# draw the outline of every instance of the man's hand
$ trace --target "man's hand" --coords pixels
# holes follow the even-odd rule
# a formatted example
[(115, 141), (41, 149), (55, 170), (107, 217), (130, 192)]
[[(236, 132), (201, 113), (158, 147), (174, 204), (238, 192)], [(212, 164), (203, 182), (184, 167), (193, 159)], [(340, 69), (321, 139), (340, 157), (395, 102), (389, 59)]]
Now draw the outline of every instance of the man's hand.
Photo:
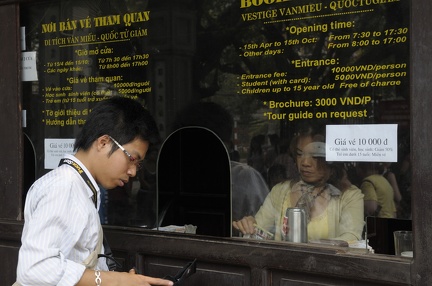
[[(137, 286), (153, 286), (157, 285), (162, 286), (172, 286), (174, 283), (168, 280), (141, 275), (136, 273), (135, 269), (132, 269), (128, 272), (101, 271), (100, 270), (101, 285), (122, 286), (126, 286), (130, 285)], [(80, 281), (76, 285), (78, 286), (95, 285), (95, 270), (86, 269)]]

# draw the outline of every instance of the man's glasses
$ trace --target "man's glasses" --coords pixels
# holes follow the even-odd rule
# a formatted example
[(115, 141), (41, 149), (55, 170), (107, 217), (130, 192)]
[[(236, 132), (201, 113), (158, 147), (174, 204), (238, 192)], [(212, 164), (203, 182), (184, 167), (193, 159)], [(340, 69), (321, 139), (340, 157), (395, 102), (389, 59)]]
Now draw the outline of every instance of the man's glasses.
[(122, 145), (118, 143), (115, 139), (108, 135), (111, 140), (123, 151), (132, 163), (136, 166), (137, 170), (141, 169), (141, 162), (139, 161), (128, 152), (126, 151)]

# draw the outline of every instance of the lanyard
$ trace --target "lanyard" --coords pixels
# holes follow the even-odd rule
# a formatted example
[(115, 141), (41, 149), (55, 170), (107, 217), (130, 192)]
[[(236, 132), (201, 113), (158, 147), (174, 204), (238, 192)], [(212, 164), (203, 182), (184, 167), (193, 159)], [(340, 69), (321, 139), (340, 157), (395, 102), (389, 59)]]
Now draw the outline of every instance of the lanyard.
[(93, 193), (93, 195), (92, 199), (94, 203), (96, 208), (97, 208), (97, 193), (96, 189), (87, 175), (84, 171), (76, 162), (71, 159), (67, 158), (64, 158), (60, 160), (59, 166), (66, 164), (70, 166), (75, 170), (76, 170), (81, 177), (82, 177), (85, 182), (89, 187)]
[[(96, 208), (97, 208), (97, 193), (96, 189), (85, 172), (84, 171), (76, 162), (71, 159), (67, 158), (64, 158), (60, 160), (59, 166), (66, 164), (70, 166), (75, 170), (77, 171), (79, 175), (80, 175), (92, 191), (93, 193), (93, 197), (92, 199), (94, 203)], [(98, 254), (98, 258), (103, 257), (107, 258), (106, 259), (107, 265), (110, 271), (114, 271), (117, 268), (122, 268), (122, 264), (118, 263), (114, 258), (110, 247), (104, 235), (103, 239), (103, 243), (105, 252), (105, 254)]]

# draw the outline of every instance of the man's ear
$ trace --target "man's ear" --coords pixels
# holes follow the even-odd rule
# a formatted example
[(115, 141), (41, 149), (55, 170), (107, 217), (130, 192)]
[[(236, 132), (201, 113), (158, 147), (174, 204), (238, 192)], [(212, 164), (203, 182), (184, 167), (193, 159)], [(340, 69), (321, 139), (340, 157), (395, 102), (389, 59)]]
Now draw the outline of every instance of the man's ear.
[(105, 148), (109, 148), (110, 151), (112, 147), (111, 144), (111, 140), (109, 136), (107, 135), (103, 135), (99, 137), (98, 137), (95, 143), (97, 147), (98, 151), (104, 150)]

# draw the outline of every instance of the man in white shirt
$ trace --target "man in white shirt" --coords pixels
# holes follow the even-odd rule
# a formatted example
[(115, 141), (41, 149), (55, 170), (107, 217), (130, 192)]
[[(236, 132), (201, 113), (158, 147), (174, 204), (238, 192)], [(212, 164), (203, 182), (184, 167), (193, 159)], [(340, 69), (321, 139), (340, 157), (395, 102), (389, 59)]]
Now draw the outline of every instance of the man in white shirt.
[(33, 184), (27, 195), (24, 214), (25, 222), (23, 231), (17, 271), (17, 283), (23, 285), (161, 285), (173, 285), (172, 281), (135, 274), (134, 270), (127, 272), (117, 272), (109, 271), (104, 257), (97, 260), (97, 254), (104, 252), (100, 249), (101, 227), (98, 212), (100, 204), (100, 192), (98, 184), (108, 190), (125, 185), (131, 177), (135, 176), (150, 145), (156, 142), (158, 135), (157, 127), (152, 117), (137, 101), (119, 97), (113, 97), (96, 104), (76, 139), (74, 148), (76, 152), (74, 156), (68, 155), (61, 161), (60, 166), (42, 177)]

